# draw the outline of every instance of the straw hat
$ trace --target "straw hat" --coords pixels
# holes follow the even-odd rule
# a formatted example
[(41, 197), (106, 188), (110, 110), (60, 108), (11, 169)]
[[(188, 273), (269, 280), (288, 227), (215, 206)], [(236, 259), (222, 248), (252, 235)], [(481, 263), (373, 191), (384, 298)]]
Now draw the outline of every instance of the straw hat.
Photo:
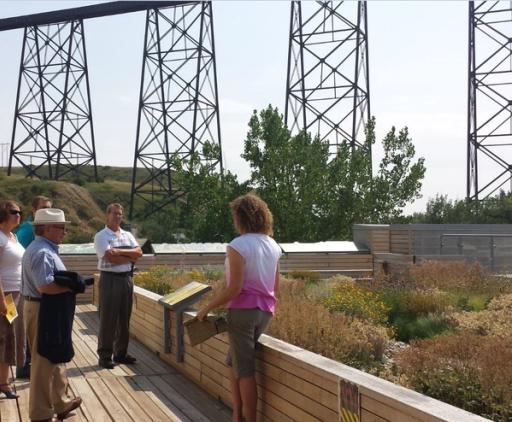
[(36, 211), (34, 220), (32, 224), (35, 225), (46, 225), (57, 224), (70, 223), (70, 221), (66, 221), (64, 213), (62, 210), (54, 208), (44, 208)]

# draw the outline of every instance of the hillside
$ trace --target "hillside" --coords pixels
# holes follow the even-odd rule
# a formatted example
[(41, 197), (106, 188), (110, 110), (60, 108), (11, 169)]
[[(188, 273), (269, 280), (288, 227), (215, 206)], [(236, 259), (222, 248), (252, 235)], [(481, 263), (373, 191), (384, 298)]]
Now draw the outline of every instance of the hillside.
[[(98, 179), (100, 182), (110, 180), (131, 183), (132, 179), (132, 167), (97, 166)], [(82, 184), (93, 180), (93, 176), (94, 174), (92, 166), (83, 166), (80, 170), (82, 174), (78, 178), (72, 172), (64, 176), (63, 181), (74, 182), (78, 182)], [(24, 169), (20, 167), (13, 167), (12, 172), (12, 176), (17, 176), (24, 177), (26, 173)], [(141, 181), (147, 174), (146, 169), (139, 169), (137, 173), (137, 181)], [(42, 166), (38, 173), (45, 180), (44, 176), (48, 174), (47, 166)], [(0, 167), (0, 171), (6, 175), (8, 170), (4, 167)]]
[[(20, 176), (6, 176), (0, 173), (0, 199), (13, 199), (20, 203), (25, 215), (29, 214), (31, 210), (30, 204), (33, 197), (37, 195), (45, 195), (52, 199), (55, 207), (64, 209), (67, 219), (72, 222), (65, 242), (72, 243), (91, 242), (96, 231), (104, 225), (104, 207), (99, 205), (94, 199), (88, 189), (68, 182), (52, 181), (43, 181), (30, 179)], [(102, 195), (103, 200), (108, 201), (107, 195)]]

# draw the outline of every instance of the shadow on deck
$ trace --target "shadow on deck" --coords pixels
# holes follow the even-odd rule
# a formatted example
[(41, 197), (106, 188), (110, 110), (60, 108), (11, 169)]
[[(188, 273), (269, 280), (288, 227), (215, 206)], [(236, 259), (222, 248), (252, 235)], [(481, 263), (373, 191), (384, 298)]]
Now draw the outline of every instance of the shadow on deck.
[[(91, 422), (106, 421), (226, 421), (231, 420), (229, 409), (161, 360), (138, 341), (131, 339), (129, 352), (137, 358), (137, 365), (120, 365), (111, 370), (103, 369), (97, 365), (96, 346), (97, 348), (98, 315), (93, 305), (79, 305), (76, 310), (73, 339), (75, 352), (75, 358), (66, 366), (71, 396), (80, 395), (84, 401), (81, 407), (66, 418), (66, 422), (87, 421)], [(0, 399), (0, 422), (29, 422), (28, 412), (29, 384), (27, 380), (16, 380), (15, 386), (20, 398), (15, 400)]]

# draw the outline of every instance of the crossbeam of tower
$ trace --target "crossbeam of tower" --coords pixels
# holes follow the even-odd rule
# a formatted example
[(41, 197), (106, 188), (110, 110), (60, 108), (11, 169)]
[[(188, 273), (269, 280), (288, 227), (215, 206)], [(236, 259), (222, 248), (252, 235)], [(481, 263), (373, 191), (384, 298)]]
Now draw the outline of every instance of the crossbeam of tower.
[(99, 4), (40, 13), (0, 19), (0, 31), (19, 29), (32, 26), (57, 24), (67, 22), (121, 14), (147, 10), (153, 8), (173, 6), (192, 3), (195, 3), (191, 1), (117, 1), (115, 2), (101, 3)]
[(304, 130), (330, 144), (330, 153), (336, 153), (338, 144), (348, 141), (353, 148), (365, 146), (365, 127), (370, 117), (370, 105), (367, 16), (366, 1), (351, 2), (337, 1), (323, 1), (311, 2), (291, 1), (291, 10), (285, 114), (285, 121), (292, 133)]

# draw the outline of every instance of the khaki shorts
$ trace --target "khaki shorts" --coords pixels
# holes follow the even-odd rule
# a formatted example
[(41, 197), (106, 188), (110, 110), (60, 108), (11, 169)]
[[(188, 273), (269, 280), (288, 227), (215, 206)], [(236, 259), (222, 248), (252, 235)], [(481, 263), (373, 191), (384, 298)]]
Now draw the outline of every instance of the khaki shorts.
[(229, 350), (226, 360), (226, 364), (232, 367), (237, 378), (244, 378), (254, 375), (255, 369), (255, 353), (257, 340), (264, 331), (272, 318), (272, 314), (258, 309), (229, 309), (227, 318), (228, 322)]

